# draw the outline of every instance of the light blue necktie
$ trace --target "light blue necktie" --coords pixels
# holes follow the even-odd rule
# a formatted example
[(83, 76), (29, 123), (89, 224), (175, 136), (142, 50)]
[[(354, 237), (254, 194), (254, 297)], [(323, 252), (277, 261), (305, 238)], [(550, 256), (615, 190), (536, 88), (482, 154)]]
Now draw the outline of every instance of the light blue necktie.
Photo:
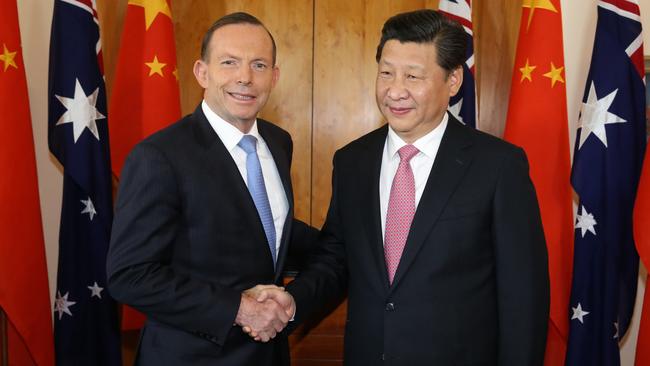
[(268, 242), (274, 264), (276, 263), (276, 235), (272, 213), (265, 185), (260, 162), (257, 153), (257, 139), (251, 135), (244, 135), (237, 145), (247, 153), (246, 164), (248, 189), (252, 197), (262, 223)]

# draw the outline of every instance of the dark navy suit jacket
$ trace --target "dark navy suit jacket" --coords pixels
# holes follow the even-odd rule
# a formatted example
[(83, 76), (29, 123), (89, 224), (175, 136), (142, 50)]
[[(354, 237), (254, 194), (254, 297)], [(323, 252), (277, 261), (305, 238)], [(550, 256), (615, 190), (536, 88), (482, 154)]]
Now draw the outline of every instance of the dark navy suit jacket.
[(384, 126), (347, 145), (335, 154), (331, 201), (320, 243), (307, 267), (287, 289), (296, 298), (298, 322), (348, 288), (348, 308), (345, 338), (345, 365), (393, 365), (406, 366), (429, 365), (445, 366), (462, 365), (539, 366), (543, 363), (549, 308), (549, 283), (547, 254), (535, 190), (529, 177), (527, 160), (523, 150), (491, 136), (464, 126), (451, 116), (411, 226), (407, 242), (392, 285), (389, 284), (384, 257), (379, 206), (379, 179), (383, 151), (388, 129)]
[(286, 334), (282, 333), (269, 343), (255, 342), (238, 327), (233, 325), (239, 307), (241, 291), (258, 284), (281, 283), (281, 274), (291, 243), (309, 244), (316, 231), (293, 218), (294, 203), (290, 175), (292, 143), (289, 133), (270, 123), (258, 118), (258, 129), (272, 153), (289, 203), (289, 211), (284, 227), (277, 264), (274, 268), (263, 227), (253, 201), (233, 159), (209, 123), (199, 106), (194, 113), (146, 139), (136, 146), (127, 159), (122, 173), (107, 265), (110, 292), (118, 301), (130, 305), (146, 314), (148, 319), (142, 332), (136, 364), (144, 365), (288, 365), (289, 359)]

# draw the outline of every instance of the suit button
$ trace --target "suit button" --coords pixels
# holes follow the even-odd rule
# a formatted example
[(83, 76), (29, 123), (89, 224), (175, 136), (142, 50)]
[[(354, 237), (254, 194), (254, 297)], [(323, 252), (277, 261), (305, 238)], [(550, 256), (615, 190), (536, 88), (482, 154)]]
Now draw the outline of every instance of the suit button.
[(386, 304), (385, 310), (388, 311), (393, 311), (395, 310), (395, 306), (394, 303), (390, 302)]

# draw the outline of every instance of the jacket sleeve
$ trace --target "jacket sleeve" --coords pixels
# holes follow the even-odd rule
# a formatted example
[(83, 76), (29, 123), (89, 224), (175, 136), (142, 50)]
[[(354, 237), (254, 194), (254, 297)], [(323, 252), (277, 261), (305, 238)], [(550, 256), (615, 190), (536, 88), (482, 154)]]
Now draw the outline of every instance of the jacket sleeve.
[(513, 154), (507, 155), (503, 161), (495, 191), (493, 205), (493, 240), (496, 265), (499, 336), (498, 343), (499, 365), (543, 365), (548, 323), (550, 295), (547, 252), (536, 193), (528, 172), (528, 163), (524, 151), (518, 148)]
[(287, 290), (294, 298), (296, 302), (296, 323), (300, 323), (314, 313), (327, 308), (343, 296), (347, 287), (347, 273), (346, 254), (344, 245), (337, 198), (337, 159), (335, 154), (334, 163), (334, 170), (332, 180), (332, 196), (326, 220), (314, 248), (310, 252), (307, 262), (295, 280), (287, 285)]
[(240, 293), (228, 287), (175, 271), (170, 264), (174, 250), (184, 250), (178, 246), (182, 232), (182, 198), (178, 189), (174, 170), (162, 152), (152, 144), (139, 144), (128, 157), (122, 173), (110, 246), (107, 258), (107, 271), (109, 291), (116, 300), (134, 307), (156, 321), (193, 333), (222, 345), (233, 325), (240, 303)]

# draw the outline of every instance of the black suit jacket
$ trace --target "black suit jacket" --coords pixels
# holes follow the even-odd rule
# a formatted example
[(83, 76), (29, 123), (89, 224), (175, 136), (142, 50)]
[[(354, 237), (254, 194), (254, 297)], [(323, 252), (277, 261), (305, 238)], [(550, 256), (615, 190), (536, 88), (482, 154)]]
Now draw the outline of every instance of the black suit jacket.
[(549, 285), (547, 255), (535, 191), (529, 178), (527, 160), (522, 150), (491, 136), (464, 126), (451, 116), (416, 212), (393, 284), (389, 285), (384, 257), (379, 207), (379, 180), (382, 156), (388, 128), (384, 126), (347, 145), (335, 154), (331, 202), (326, 222), (321, 232), (322, 240), (307, 268), (288, 288), (297, 301), (298, 321), (348, 287), (348, 312), (345, 337), (345, 365), (474, 365), (543, 365), (549, 306)]
[(253, 201), (233, 159), (207, 120), (199, 105), (194, 113), (146, 139), (136, 146), (127, 159), (122, 173), (107, 265), (110, 294), (119, 301), (130, 305), (146, 314), (148, 319), (142, 332), (136, 364), (148, 365), (285, 365), (289, 363), (286, 334), (281, 334), (268, 344), (255, 342), (233, 324), (239, 307), (241, 291), (260, 283), (279, 283), (290, 242), (308, 243), (314, 233), (311, 228), (293, 218), (293, 200), (290, 172), (292, 142), (288, 133), (271, 123), (258, 119), (258, 129), (273, 155), (289, 204), (289, 208), (275, 270), (263, 227)]

